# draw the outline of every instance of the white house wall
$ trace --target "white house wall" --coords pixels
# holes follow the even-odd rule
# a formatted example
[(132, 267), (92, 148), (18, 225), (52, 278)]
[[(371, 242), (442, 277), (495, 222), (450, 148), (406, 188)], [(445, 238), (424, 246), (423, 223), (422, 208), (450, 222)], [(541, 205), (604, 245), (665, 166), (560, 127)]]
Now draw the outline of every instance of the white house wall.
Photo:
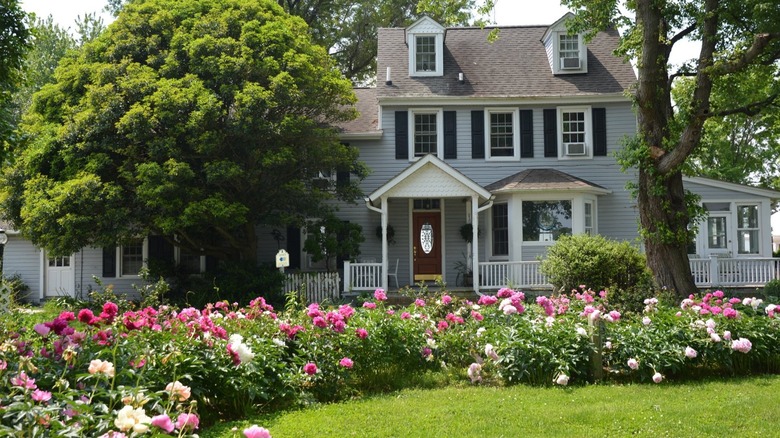
[(9, 277), (18, 274), (30, 289), (30, 299), (37, 300), (41, 293), (42, 288), (41, 279), (41, 251), (37, 248), (29, 241), (22, 238), (18, 235), (9, 235), (8, 241), (4, 248), (3, 263), (4, 276)]

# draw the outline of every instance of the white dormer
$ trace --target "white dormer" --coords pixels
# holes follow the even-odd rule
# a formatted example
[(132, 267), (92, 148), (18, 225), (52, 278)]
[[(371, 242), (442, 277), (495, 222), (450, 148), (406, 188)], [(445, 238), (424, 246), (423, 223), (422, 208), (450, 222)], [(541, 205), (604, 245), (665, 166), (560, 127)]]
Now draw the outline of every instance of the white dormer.
[(566, 22), (573, 17), (573, 13), (567, 13), (548, 28), (542, 38), (542, 41), (545, 47), (552, 72), (555, 75), (587, 73), (587, 49), (582, 34), (569, 35), (566, 26)]
[(443, 76), (443, 47), (445, 28), (429, 17), (423, 17), (406, 29), (408, 51), (409, 53), (409, 76)]

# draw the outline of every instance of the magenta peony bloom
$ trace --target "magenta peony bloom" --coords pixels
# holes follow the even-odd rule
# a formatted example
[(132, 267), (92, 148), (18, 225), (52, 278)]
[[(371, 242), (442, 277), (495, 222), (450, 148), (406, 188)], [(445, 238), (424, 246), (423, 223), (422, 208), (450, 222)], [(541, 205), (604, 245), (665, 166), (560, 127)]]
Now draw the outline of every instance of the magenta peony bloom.
[(179, 415), (175, 424), (175, 427), (180, 430), (184, 430), (186, 428), (192, 430), (198, 429), (199, 421), (198, 417), (194, 414), (183, 413)]
[(738, 318), (739, 314), (738, 313), (735, 309), (731, 308), (727, 308), (722, 311), (724, 317), (731, 319), (735, 319)]
[(376, 304), (372, 302), (364, 302), (362, 306), (364, 308), (370, 309), (374, 309), (376, 308)]
[(34, 401), (39, 402), (45, 402), (50, 400), (52, 396), (51, 392), (45, 391), (39, 390), (41, 389), (36, 389), (31, 393), (31, 397)]
[(162, 414), (152, 417), (151, 421), (151, 425), (159, 428), (168, 433), (171, 433), (175, 428), (174, 424), (168, 415)]
[(10, 379), (11, 385), (20, 387), (24, 389), (30, 389), (34, 390), (38, 388), (35, 384), (35, 379), (29, 378), (24, 371), (21, 371), (19, 375)]
[(448, 305), (452, 302), (452, 298), (448, 295), (444, 295), (443, 297), (442, 295), (441, 301), (443, 305)]
[(356, 336), (360, 338), (360, 339), (364, 339), (368, 336), (368, 332), (363, 328), (359, 328), (357, 329), (356, 330)]
[(327, 323), (325, 319), (321, 316), (317, 316), (313, 318), (312, 323), (317, 327), (321, 328), (325, 328), (327, 327)]
[(380, 288), (381, 289), (376, 289), (374, 293), (374, 298), (378, 301), (385, 301), (387, 300), (387, 296), (384, 290)]
[(423, 307), (425, 306), (425, 302), (423, 299), (417, 298), (414, 303), (416, 307)]
[(350, 358), (346, 357), (345, 357), (340, 360), (339, 365), (346, 368), (352, 368), (354, 364), (354, 363)]
[(258, 425), (254, 425), (246, 429), (244, 429), (243, 433), (246, 438), (271, 438), (270, 431), (262, 427), (256, 426)]
[(34, 327), (34, 331), (43, 337), (46, 337), (51, 330), (51, 328), (45, 324), (41, 323), (40, 324), (36, 324)]
[(94, 323), (95, 319), (96, 319), (92, 310), (88, 309), (84, 308), (86, 309), (81, 309), (78, 313), (78, 320), (83, 323), (86, 324), (90, 325)]
[(316, 364), (309, 362), (310, 363), (306, 363), (303, 367), (303, 371), (307, 374), (312, 375), (316, 374), (318, 370)]
[(411, 318), (411, 314), (408, 312), (403, 312), (401, 315), (401, 319), (406, 320)]

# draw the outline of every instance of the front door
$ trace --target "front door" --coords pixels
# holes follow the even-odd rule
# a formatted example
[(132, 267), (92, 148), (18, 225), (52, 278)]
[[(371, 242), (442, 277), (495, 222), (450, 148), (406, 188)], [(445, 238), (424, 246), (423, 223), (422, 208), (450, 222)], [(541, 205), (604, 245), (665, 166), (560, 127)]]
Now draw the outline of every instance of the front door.
[(413, 215), (413, 258), (414, 280), (417, 281), (434, 280), (442, 275), (441, 246), (442, 239), (441, 230), (441, 220), (439, 211), (433, 211), (431, 212), (414, 212)]
[(707, 232), (706, 255), (731, 256), (731, 238), (730, 233), (731, 231), (730, 214), (719, 214), (711, 213), (707, 220)]
[(72, 264), (72, 257), (68, 256), (62, 257), (53, 257), (47, 259), (46, 279), (46, 297), (69, 296), (74, 296), (74, 272)]

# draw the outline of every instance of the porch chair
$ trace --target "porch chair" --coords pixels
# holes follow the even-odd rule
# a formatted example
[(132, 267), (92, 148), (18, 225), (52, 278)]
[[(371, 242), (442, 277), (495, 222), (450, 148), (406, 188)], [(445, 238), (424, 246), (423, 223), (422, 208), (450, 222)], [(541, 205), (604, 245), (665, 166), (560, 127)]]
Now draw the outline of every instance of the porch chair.
[(388, 284), (391, 277), (395, 280), (396, 288), (397, 289), (399, 289), (398, 274), (399, 259), (396, 259), (396, 263), (394, 272), (389, 272), (389, 269), (388, 272)]

